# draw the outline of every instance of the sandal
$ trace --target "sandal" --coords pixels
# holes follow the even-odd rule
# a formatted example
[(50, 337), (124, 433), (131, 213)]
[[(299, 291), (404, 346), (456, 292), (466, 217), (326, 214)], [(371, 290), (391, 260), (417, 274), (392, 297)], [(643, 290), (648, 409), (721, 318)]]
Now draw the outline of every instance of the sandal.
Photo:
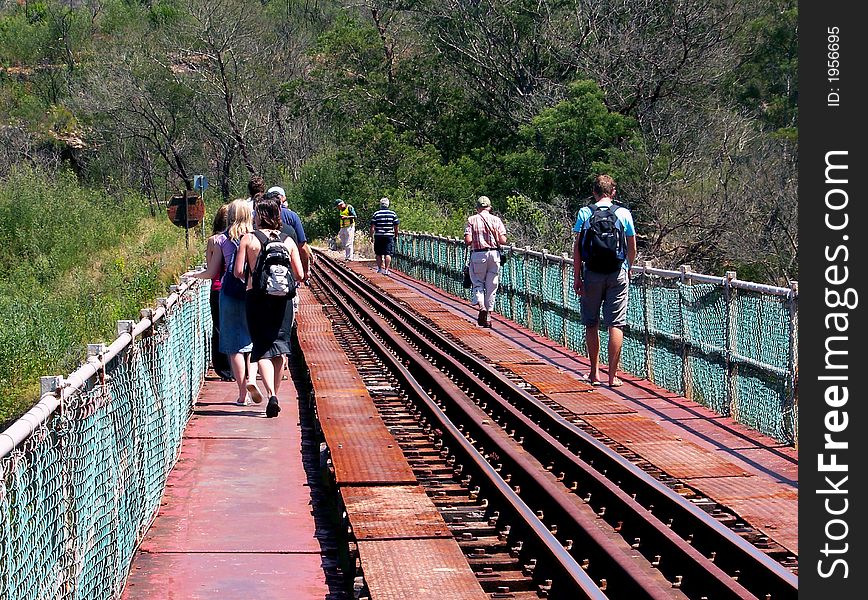
[(611, 381), (608, 385), (608, 387), (619, 387), (624, 385), (624, 381), (619, 378), (615, 377), (613, 381)]
[(257, 404), (261, 403), (263, 398), (261, 393), (255, 383), (248, 383), (246, 388), (253, 402)]

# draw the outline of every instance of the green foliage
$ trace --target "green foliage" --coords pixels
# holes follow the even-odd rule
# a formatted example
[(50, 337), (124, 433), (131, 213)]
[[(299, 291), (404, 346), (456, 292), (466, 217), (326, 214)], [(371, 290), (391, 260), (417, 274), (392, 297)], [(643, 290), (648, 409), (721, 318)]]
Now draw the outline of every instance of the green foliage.
[(520, 130), (524, 148), (505, 157), (508, 171), (515, 174), (527, 195), (546, 200), (555, 195), (575, 196), (587, 193), (589, 181), (593, 178), (593, 163), (606, 157), (635, 126), (631, 119), (617, 113), (610, 112), (604, 103), (604, 94), (597, 84), (591, 81), (578, 81), (569, 85), (567, 98), (554, 106), (543, 110)]
[(767, 127), (778, 131), (780, 137), (795, 141), (798, 116), (798, 8), (796, 0), (774, 0), (760, 4), (760, 12), (740, 34), (739, 41), (745, 57), (728, 78), (734, 97), (746, 108), (760, 117)]
[(134, 318), (143, 305), (152, 301), (185, 265), (186, 258), (178, 231), (162, 217), (157, 222), (144, 217), (146, 208), (136, 194), (113, 196), (80, 187), (68, 173), (52, 179), (39, 171), (17, 169), (0, 182), (0, 423), (20, 413), (30, 405), (39, 375), (67, 373), (77, 367), (87, 342), (114, 339), (114, 323), (121, 318)]

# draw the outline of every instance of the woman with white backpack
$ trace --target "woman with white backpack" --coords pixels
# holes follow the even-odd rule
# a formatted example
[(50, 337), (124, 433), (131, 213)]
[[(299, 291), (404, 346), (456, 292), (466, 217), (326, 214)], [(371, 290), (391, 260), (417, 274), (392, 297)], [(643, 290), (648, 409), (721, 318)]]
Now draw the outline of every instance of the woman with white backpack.
[[(251, 363), (257, 362), (266, 394), (269, 398), (266, 413), (267, 418), (276, 417), (280, 411), (278, 395), (284, 356), (291, 354), (291, 337), (293, 321), (292, 299), (295, 295), (297, 282), (303, 279), (304, 271), (298, 248), (292, 239), (281, 232), (280, 199), (267, 193), (255, 206), (255, 222), (257, 230), (246, 234), (241, 240), (233, 271), (236, 277), (247, 280), (246, 314), (248, 327), (252, 341)], [(255, 401), (260, 393), (254, 383), (248, 383), (248, 390)]]

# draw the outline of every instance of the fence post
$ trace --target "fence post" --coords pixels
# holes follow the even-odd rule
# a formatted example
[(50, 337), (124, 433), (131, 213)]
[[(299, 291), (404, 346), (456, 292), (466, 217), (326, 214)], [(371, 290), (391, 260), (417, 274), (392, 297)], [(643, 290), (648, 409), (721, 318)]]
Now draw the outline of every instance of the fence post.
[(795, 447), (798, 449), (798, 422), (796, 418), (798, 403), (798, 396), (797, 392), (798, 380), (798, 309), (797, 305), (798, 287), (798, 281), (792, 281), (790, 284), (791, 293), (788, 299), (789, 319), (789, 356), (788, 369), (789, 373), (788, 390), (788, 399), (792, 408), (793, 420), (793, 434)]
[(653, 324), (653, 303), (648, 289), (654, 286), (649, 286), (651, 275), (650, 271), (653, 267), (652, 261), (644, 261), (643, 265), (644, 269), (643, 277), (644, 299), (644, 327), (646, 375), (650, 382), (655, 382), (653, 371), (653, 337), (651, 333), (651, 329)]
[(540, 313), (542, 324), (542, 335), (547, 338), (549, 338), (549, 331), (546, 316), (546, 303), (545, 298), (546, 294), (547, 274), (547, 263), (548, 249), (542, 249), (541, 270), (541, 277), (540, 288), (541, 292)]
[(528, 258), (531, 247), (529, 246), (525, 246), (525, 251), (523, 263), (523, 277), (525, 292), (526, 314), (526, 324), (531, 331), (534, 331), (533, 325), (532, 302), (531, 287), (528, 281)]
[[(516, 268), (515, 266), (517, 253), (511, 257), (510, 263), (510, 308), (511, 313), (509, 318), (517, 323), (516, 304), (515, 297), (517, 292), (516, 279)], [(512, 251), (514, 252), (514, 247)]]
[(729, 416), (738, 421), (739, 415), (737, 388), (738, 369), (733, 359), (737, 349), (737, 298), (731, 282), (737, 278), (737, 273), (733, 271), (726, 271), (725, 276), (726, 324), (725, 322), (726, 342), (727, 402), (730, 412)]
[[(690, 355), (687, 337), (687, 329), (685, 326), (687, 312), (684, 301), (684, 292), (680, 289), (679, 298), (679, 304), (681, 315), (681, 342), (682, 364), (682, 378), (684, 393), (684, 397), (690, 400), (693, 400), (692, 383), (692, 376)], [(682, 285), (688, 286), (692, 286), (692, 279), (690, 276), (692, 269), (690, 265), (680, 265), (680, 281)]]
[(567, 316), (568, 312), (569, 292), (572, 286), (572, 282), (568, 280), (568, 265), (567, 261), (568, 257), (568, 253), (562, 253), (561, 271), (562, 283), (562, 330), (563, 346), (568, 348), (568, 321)]

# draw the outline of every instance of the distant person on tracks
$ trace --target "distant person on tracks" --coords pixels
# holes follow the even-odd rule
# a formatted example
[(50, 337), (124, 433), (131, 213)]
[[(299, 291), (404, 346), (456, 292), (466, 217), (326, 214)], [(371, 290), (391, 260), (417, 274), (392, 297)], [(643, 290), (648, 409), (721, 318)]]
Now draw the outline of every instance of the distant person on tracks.
[[(248, 328), (246, 313), (246, 286), (243, 280), (234, 276), (233, 269), (241, 239), (252, 230), (252, 217), (247, 199), (236, 199), (228, 205), (227, 216), (227, 229), (216, 237), (216, 247), (212, 253), (210, 248), (205, 270), (192, 276), (205, 279), (217, 277), (222, 273), (218, 305), (220, 337), (219, 350), (227, 355), (232, 374), (238, 386), (238, 395), (236, 402), (241, 405), (249, 405), (248, 386), (256, 381), (256, 365), (250, 365), (249, 354), (252, 350), (252, 342)], [(252, 398), (256, 402), (261, 401), (261, 394)]]
[(394, 252), (394, 246), (399, 228), (399, 219), (396, 213), (389, 208), (390, 204), (389, 198), (384, 197), (379, 200), (379, 209), (372, 216), (370, 223), (370, 233), (372, 237), (378, 272), (389, 276), (392, 256)]
[(611, 388), (621, 386), (624, 382), (616, 376), (623, 342), (623, 328), (627, 322), (628, 295), (631, 270), (637, 254), (634, 222), (629, 210), (614, 203), (616, 188), (614, 180), (609, 175), (598, 175), (593, 184), (594, 202), (580, 209), (573, 230), (576, 235), (573, 249), (574, 271), (574, 290), (581, 300), (581, 315), (585, 326), (590, 369), (589, 380), (592, 385), (601, 385), (599, 367), (599, 328), (601, 309), (603, 325), (608, 328), (608, 383)]
[(345, 261), (353, 261), (353, 247), (355, 239), (355, 227), (357, 215), (354, 207), (341, 199), (336, 199), (335, 204), (339, 211), (339, 231), (338, 238), (341, 245), (345, 251)]
[(219, 301), (221, 286), (221, 280), (226, 268), (221, 249), (221, 244), (225, 239), (225, 233), (227, 226), (228, 204), (223, 204), (215, 214), (212, 227), (212, 235), (207, 239), (206, 248), (206, 270), (198, 273), (191, 273), (192, 277), (203, 279), (211, 279), (211, 286), (209, 299), (212, 319), (211, 356), (212, 367), (216, 375), (223, 381), (234, 381), (227, 354), (220, 351)]
[(505, 226), (500, 218), (491, 214), (491, 200), (486, 196), (480, 196), (476, 202), (476, 213), (467, 219), (464, 234), (464, 243), (471, 248), (469, 271), (475, 303), (479, 308), (477, 324), (482, 327), (491, 327), (491, 312), (494, 308), (495, 296), (499, 283), (500, 256), (499, 247), (507, 242)]
[[(235, 277), (247, 278), (247, 320), (252, 341), (251, 362), (257, 362), (268, 400), (266, 416), (270, 418), (278, 416), (280, 409), (278, 396), (285, 356), (291, 354), (291, 337), (294, 318), (291, 299), (295, 295), (297, 282), (303, 279), (304, 273), (299, 249), (290, 237), (281, 232), (280, 201), (276, 196), (267, 194), (257, 203), (256, 211), (257, 230), (247, 234), (241, 241), (238, 260), (234, 266)], [(260, 392), (254, 382), (248, 384), (247, 390), (255, 401)]]

